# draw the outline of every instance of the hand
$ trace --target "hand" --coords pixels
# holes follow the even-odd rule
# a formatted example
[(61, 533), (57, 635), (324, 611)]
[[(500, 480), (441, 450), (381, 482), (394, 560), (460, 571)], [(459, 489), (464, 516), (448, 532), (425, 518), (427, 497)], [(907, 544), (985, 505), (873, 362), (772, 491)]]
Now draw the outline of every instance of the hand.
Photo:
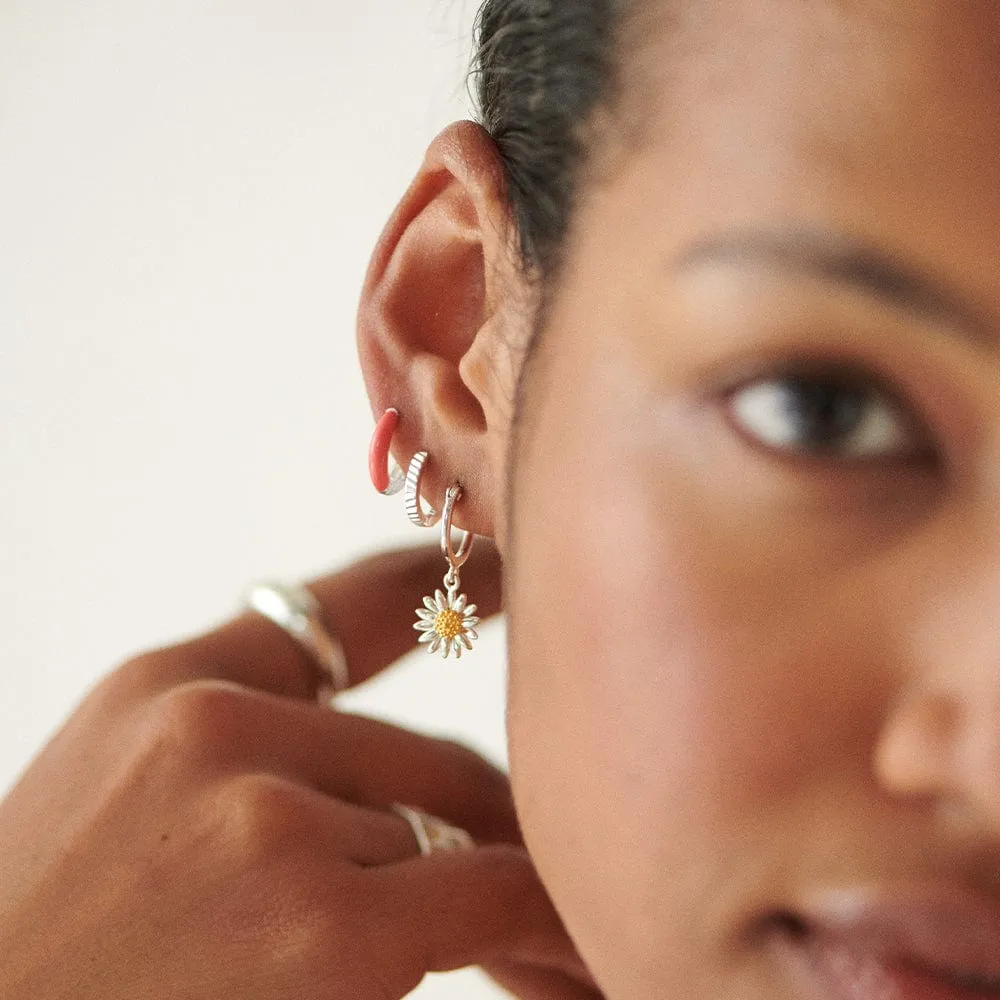
[[(484, 963), (530, 1000), (583, 1000), (597, 996), (522, 846), (506, 776), (466, 748), (316, 704), (318, 670), (296, 643), (268, 620), (249, 611), (206, 635), (131, 659), (95, 687), (0, 805), (0, 995), (7, 1000), (138, 1000), (155, 997), (246, 1000), (397, 1000), (415, 988), (426, 973)], [(440, 574), (440, 552), (430, 548), (381, 555), (311, 584), (332, 630), (342, 638), (355, 684), (366, 679), (413, 647), (412, 611)], [(419, 857), (413, 831), (389, 806), (395, 802), (413, 805), (471, 832), (479, 845), (472, 851)], [(499, 609), (499, 563), (494, 551), (470, 564), (465, 580), (486, 615)]]

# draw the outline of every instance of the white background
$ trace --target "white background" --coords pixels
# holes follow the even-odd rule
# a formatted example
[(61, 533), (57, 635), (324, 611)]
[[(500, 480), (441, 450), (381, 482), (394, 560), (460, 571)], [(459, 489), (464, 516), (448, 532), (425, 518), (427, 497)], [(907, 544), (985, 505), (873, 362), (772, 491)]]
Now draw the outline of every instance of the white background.
[[(295, 579), (330, 569), (372, 549), (431, 540), (405, 520), (401, 500), (377, 497), (367, 480), (366, 453), (372, 425), (355, 357), (354, 314), (364, 269), (379, 232), (439, 128), (468, 112), (464, 80), (475, 1), (463, 0), (1, 0), (0, 11), (0, 611), (3, 691), (0, 697), (0, 792), (8, 786), (96, 678), (136, 651), (197, 632), (230, 614), (246, 582), (264, 575)], [(354, 708), (463, 739), (503, 761), (503, 630), (494, 623), (474, 659), (457, 665), (416, 655), (354, 697)], [(497, 996), (471, 972), (427, 979), (421, 998)]]

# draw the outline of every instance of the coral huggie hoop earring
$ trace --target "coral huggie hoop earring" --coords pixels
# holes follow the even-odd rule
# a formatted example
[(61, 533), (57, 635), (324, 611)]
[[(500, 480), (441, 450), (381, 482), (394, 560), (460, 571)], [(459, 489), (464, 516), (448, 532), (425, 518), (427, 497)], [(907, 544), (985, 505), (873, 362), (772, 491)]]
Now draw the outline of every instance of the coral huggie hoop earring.
[(371, 441), (369, 453), (369, 471), (375, 489), (383, 495), (392, 496), (402, 491), (405, 484), (405, 474), (393, 457), (390, 450), (393, 437), (399, 422), (399, 412), (394, 408), (389, 408), (377, 425)]

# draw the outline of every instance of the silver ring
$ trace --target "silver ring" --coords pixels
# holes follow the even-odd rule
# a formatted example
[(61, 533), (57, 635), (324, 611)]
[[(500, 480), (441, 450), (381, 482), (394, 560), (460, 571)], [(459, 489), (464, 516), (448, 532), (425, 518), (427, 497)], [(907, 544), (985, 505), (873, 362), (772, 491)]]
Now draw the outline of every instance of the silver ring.
[(249, 587), (243, 598), (244, 606), (261, 614), (288, 633), (310, 653), (330, 680), (335, 695), (350, 687), (350, 676), (342, 644), (327, 628), (323, 622), (322, 609), (314, 595), (305, 586), (284, 584), (277, 582), (261, 582)]
[(468, 851), (475, 849), (475, 841), (465, 830), (448, 824), (438, 818), (411, 807), (396, 803), (391, 806), (392, 810), (408, 822), (415, 836), (421, 856), (426, 857), (438, 852)]
[(420, 490), (424, 469), (429, 457), (427, 451), (421, 451), (414, 455), (407, 472), (405, 484), (405, 507), (407, 515), (412, 523), (419, 527), (431, 528), (438, 524), (439, 516), (434, 508), (422, 501)]
[(475, 535), (470, 532), (462, 531), (463, 536), (457, 553), (453, 547), (452, 538), (454, 511), (456, 505), (462, 497), (462, 488), (456, 484), (447, 490), (442, 521), (442, 536), (441, 543), (442, 551), (454, 572), (460, 569), (467, 561), (471, 553)]

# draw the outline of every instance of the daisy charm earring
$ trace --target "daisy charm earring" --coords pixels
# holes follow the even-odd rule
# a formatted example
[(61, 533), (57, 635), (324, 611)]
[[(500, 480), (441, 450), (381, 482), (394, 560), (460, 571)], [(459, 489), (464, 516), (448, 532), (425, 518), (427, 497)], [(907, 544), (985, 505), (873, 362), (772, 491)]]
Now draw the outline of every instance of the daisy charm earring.
[(443, 588), (424, 598), (423, 607), (417, 610), (418, 621), (413, 626), (420, 634), (419, 643), (426, 644), (429, 654), (440, 652), (446, 659), (453, 653), (458, 660), (464, 652), (471, 651), (478, 636), (476, 629), (481, 620), (475, 616), (476, 605), (468, 603), (467, 596), (459, 593), (461, 586), (459, 572), (470, 556), (475, 535), (464, 531), (457, 551), (454, 547), (452, 537), (455, 508), (462, 498), (462, 488), (457, 483), (447, 490), (443, 513), (439, 515), (421, 496), (422, 477), (430, 455), (425, 451), (415, 453), (405, 477), (393, 458), (390, 448), (401, 415), (393, 408), (387, 411), (376, 427), (369, 453), (369, 468), (373, 485), (381, 494), (390, 496), (405, 490), (405, 508), (410, 521), (419, 527), (434, 527), (440, 519), (442, 523), (441, 547), (450, 567), (443, 580)]
[(417, 610), (418, 621), (412, 626), (421, 634), (418, 642), (427, 644), (429, 654), (440, 651), (445, 659), (453, 652), (457, 660), (464, 652), (472, 650), (474, 641), (478, 639), (476, 628), (481, 620), (475, 616), (476, 605), (468, 603), (467, 595), (459, 593), (461, 586), (459, 571), (469, 558), (475, 535), (464, 531), (458, 550), (454, 548), (452, 537), (454, 510), (462, 495), (462, 487), (456, 484), (447, 490), (442, 520), (442, 550), (450, 567), (443, 580), (444, 590), (438, 589), (432, 597), (424, 597), (424, 607)]

